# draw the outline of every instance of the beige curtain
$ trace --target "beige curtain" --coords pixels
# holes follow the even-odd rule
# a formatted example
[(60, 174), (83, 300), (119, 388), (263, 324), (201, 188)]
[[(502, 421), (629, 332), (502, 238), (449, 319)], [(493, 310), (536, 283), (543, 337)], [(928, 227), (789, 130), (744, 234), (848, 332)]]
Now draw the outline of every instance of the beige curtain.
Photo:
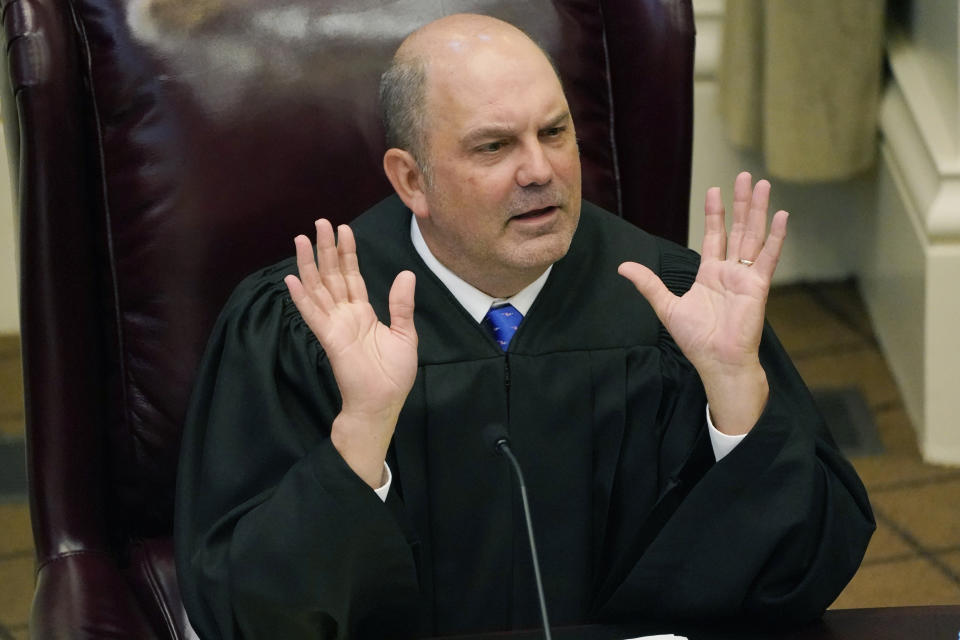
[(719, 73), (719, 106), (730, 140), (737, 146), (762, 150), (769, 173), (774, 177), (800, 182), (840, 180), (871, 167), (876, 154), (876, 126), (882, 71), (884, 0), (727, 0), (723, 45)]

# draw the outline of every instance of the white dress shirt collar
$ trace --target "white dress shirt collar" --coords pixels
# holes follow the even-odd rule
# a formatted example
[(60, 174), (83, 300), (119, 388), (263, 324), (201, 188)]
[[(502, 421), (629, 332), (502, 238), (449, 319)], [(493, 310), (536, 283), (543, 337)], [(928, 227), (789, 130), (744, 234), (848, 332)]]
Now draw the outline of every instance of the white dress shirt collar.
[(488, 295), (466, 282), (437, 260), (428, 247), (421, 233), (415, 216), (411, 214), (411, 240), (416, 250), (427, 266), (438, 278), (477, 323), (481, 322), (491, 307), (506, 303), (513, 305), (522, 315), (526, 315), (545, 283), (552, 269), (552, 265), (547, 268), (544, 273), (528, 286), (509, 298), (496, 298)]

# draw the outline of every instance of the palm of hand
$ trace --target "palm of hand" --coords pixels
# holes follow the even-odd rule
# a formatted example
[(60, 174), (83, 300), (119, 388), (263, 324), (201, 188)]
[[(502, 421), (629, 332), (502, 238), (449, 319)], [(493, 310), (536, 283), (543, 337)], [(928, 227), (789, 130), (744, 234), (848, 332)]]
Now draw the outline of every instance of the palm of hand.
[(413, 384), (417, 368), (417, 335), (391, 329), (378, 320), (372, 307), (368, 302), (348, 302), (339, 303), (328, 315), (325, 321), (312, 324), (307, 321), (325, 350), (344, 400), (344, 410), (357, 413), (374, 413), (403, 401)]
[(745, 365), (745, 358), (755, 358), (759, 346), (768, 287), (766, 282), (753, 270), (735, 262), (705, 259), (701, 263), (695, 282), (683, 296), (670, 298), (663, 312), (662, 322), (683, 353), (687, 355), (696, 368), (715, 366), (723, 368)]
[(391, 422), (387, 417), (398, 412), (413, 384), (417, 366), (417, 336), (413, 321), (415, 279), (411, 271), (398, 274), (389, 294), (391, 323), (389, 327), (379, 321), (368, 299), (365, 284), (359, 270), (353, 233), (345, 224), (340, 229), (339, 245), (335, 241), (332, 226), (324, 219), (317, 222), (317, 259), (305, 235), (295, 238), (299, 276), (288, 276), (285, 280), (296, 307), (324, 349), (339, 387), (343, 404), (341, 412)]
[(724, 224), (724, 212), (718, 188), (708, 190), (705, 206), (706, 220), (701, 263), (694, 283), (682, 297), (675, 296), (657, 275), (643, 265), (627, 262), (620, 265), (619, 272), (630, 280), (647, 300), (680, 349), (697, 371), (704, 387), (714, 426), (730, 435), (742, 435), (751, 430), (761, 415), (769, 396), (769, 384), (758, 357), (767, 294), (786, 234), (787, 213), (781, 210), (774, 216), (769, 233), (764, 241), (770, 185), (761, 180), (751, 192), (751, 176), (742, 172), (737, 178), (734, 190), (734, 219), (728, 239)]
[(724, 224), (724, 211), (718, 188), (708, 190), (705, 206), (706, 220), (701, 262), (694, 284), (682, 297), (674, 296), (656, 275), (645, 266), (628, 262), (620, 266), (620, 273), (629, 279), (646, 298), (683, 353), (701, 373), (730, 373), (737, 367), (754, 366), (757, 361), (767, 295), (786, 232), (787, 213), (782, 211), (775, 215), (768, 235), (764, 241), (770, 184), (761, 180), (752, 191), (749, 173), (742, 173), (737, 178), (734, 190), (734, 221), (728, 238)]

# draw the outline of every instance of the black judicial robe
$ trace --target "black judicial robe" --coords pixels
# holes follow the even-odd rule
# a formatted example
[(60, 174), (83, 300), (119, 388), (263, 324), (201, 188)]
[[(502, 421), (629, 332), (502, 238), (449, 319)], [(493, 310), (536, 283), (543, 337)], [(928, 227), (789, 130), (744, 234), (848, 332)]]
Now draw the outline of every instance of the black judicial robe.
[(409, 240), (410, 212), (393, 196), (354, 221), (359, 260), (378, 317), (388, 321), (387, 294), (395, 274), (406, 268), (417, 274), (415, 321), (420, 340), (417, 378), (399, 419), (388, 457), (394, 478), (386, 505), (348, 468), (327, 437), (340, 405), (337, 387), (323, 351), (291, 302), (281, 278), (296, 269), (293, 258), (253, 274), (238, 287), (214, 328), (186, 421), (178, 486), (176, 545), (180, 587), (189, 616), (202, 638), (388, 638), (538, 626), (538, 609), (519, 499), (507, 461), (491, 452), (480, 433), (487, 423), (504, 424), (525, 471), (551, 620), (555, 625), (654, 618), (701, 619), (745, 617), (792, 621), (815, 618), (830, 604), (857, 569), (874, 526), (867, 495), (851, 466), (839, 455), (799, 376), (768, 327), (759, 353), (770, 382), (770, 401), (757, 425), (731, 454), (715, 463), (705, 425), (705, 397), (701, 382), (641, 296), (615, 271), (622, 260), (639, 260), (654, 269), (676, 293), (691, 286), (699, 262), (695, 253), (648, 234), (585, 201), (578, 231), (504, 354), (424, 265)]

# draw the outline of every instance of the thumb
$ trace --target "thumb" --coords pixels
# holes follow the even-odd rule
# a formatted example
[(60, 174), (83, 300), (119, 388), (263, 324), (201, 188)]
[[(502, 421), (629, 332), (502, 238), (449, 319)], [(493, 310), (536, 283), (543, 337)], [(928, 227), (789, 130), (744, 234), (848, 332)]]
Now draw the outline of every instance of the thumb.
[(632, 282), (635, 287), (648, 302), (662, 323), (664, 323), (668, 309), (676, 297), (664, 284), (661, 279), (646, 266), (633, 262), (624, 262), (618, 268), (618, 273)]
[(412, 271), (402, 271), (396, 277), (389, 293), (390, 329), (406, 336), (416, 338), (416, 333), (414, 325), (414, 298), (416, 278)]

